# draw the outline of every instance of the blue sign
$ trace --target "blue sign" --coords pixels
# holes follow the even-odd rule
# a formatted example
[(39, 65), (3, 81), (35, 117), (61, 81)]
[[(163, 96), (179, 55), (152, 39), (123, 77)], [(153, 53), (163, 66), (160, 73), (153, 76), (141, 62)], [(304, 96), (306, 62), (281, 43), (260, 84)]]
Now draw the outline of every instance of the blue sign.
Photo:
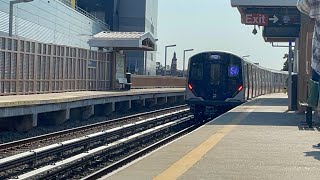
[(239, 68), (240, 67), (236, 66), (231, 65), (229, 68), (229, 75), (230, 77), (234, 77), (239, 75)]

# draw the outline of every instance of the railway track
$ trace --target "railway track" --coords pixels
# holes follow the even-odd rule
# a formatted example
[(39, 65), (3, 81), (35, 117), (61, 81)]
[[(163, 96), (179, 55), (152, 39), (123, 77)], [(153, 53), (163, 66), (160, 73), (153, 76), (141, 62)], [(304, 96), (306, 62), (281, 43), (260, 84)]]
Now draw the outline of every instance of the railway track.
[(149, 152), (159, 146), (166, 143), (184, 133), (185, 133), (195, 127), (192, 114), (166, 123), (126, 137), (98, 147), (57, 162), (53, 164), (47, 165), (29, 172), (19, 175), (17, 179), (95, 179), (102, 176), (131, 161)]
[[(44, 177), (46, 179), (50, 178), (47, 172), (57, 172), (52, 169), (58, 168), (59, 170), (58, 174), (64, 169), (70, 169), (70, 167), (65, 164), (72, 164), (72, 167), (77, 167), (74, 163), (79, 164), (79, 158), (83, 160), (100, 157), (99, 154), (107, 152), (117, 152), (117, 148), (123, 148), (122, 145), (130, 144), (134, 142), (141, 142), (137, 139), (153, 137), (157, 133), (164, 134), (170, 129), (176, 129), (173, 127), (183, 124), (191, 122), (193, 116), (190, 116), (189, 109), (184, 106), (178, 106), (180, 107), (169, 108), (165, 109), (114, 120), (112, 122), (126, 121), (126, 124), (123, 124), (114, 128), (104, 129), (102, 127), (106, 128), (104, 123), (87, 126), (88, 129), (98, 126), (100, 131), (78, 137), (63, 141), (61, 140), (57, 143), (48, 144), (49, 141), (54, 142), (62, 136), (69, 136), (83, 132), (91, 132), (91, 130), (86, 131), (84, 127), (72, 129), (73, 130), (60, 132), (38, 137), (27, 139), (26, 142), (22, 141), (1, 145), (8, 151), (11, 149), (20, 148), (36, 142), (38, 146), (42, 147), (37, 148), (0, 159), (0, 178), (3, 179), (9, 178), (30, 179), (34, 178), (37, 179)], [(131, 118), (135, 118), (136, 120), (132, 122), (127, 121)], [(44, 145), (38, 145), (44, 141)], [(53, 177), (57, 177), (56, 173)], [(105, 123), (111, 123), (110, 121)]]
[(43, 135), (21, 140), (8, 143), (0, 144), (0, 159), (31, 150), (37, 148), (43, 147), (54, 143), (68, 140), (97, 132), (103, 131), (109, 129), (123, 125), (152, 117), (166, 113), (172, 112), (178, 110), (188, 109), (187, 105), (177, 106), (148, 112), (144, 113), (141, 113), (129, 116), (106, 121), (85, 126), (75, 128), (57, 132)]

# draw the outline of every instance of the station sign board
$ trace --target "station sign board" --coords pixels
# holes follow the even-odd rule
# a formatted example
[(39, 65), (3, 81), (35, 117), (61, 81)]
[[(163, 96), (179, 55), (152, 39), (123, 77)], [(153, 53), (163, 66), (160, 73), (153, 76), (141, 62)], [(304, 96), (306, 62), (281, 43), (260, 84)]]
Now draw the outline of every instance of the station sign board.
[(246, 14), (244, 18), (244, 24), (249, 25), (254, 25), (267, 26), (268, 24), (268, 20), (269, 16), (268, 15), (260, 14)]
[(88, 68), (92, 68), (95, 69), (97, 68), (97, 61), (93, 60), (88, 60)]
[(243, 18), (242, 16), (242, 20), (243, 24), (250, 25), (269, 26), (283, 26), (300, 25), (300, 15), (292, 14), (289, 15), (285, 14), (245, 14)]
[(275, 39), (281, 39), (283, 43), (284, 42), (287, 42), (294, 39), (299, 37), (300, 33), (300, 26), (285, 26), (283, 27), (264, 27), (263, 32), (263, 37), (266, 39), (274, 39), (271, 41), (278, 41)]

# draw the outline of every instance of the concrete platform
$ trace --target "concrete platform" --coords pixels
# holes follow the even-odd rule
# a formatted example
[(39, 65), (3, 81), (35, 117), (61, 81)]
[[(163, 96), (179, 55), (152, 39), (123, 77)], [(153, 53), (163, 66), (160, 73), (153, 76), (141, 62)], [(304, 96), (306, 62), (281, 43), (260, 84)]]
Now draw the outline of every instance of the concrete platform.
[(159, 88), (157, 89), (135, 89), (128, 91), (107, 91), (109, 92), (95, 91), (69, 92), (65, 93), (40, 94), (28, 95), (0, 96), (0, 129), (5, 129), (22, 131), (26, 131), (38, 125), (38, 121), (45, 122), (45, 124), (60, 124), (71, 118), (77, 118), (86, 119), (95, 114), (104, 115), (112, 112), (118, 110), (124, 111), (129, 109), (133, 106), (139, 105), (144, 106), (150, 106), (158, 104), (174, 103), (178, 101), (184, 102), (185, 96), (185, 88)]
[(260, 97), (250, 102), (238, 107), (204, 126), (196, 131), (175, 141), (153, 153), (102, 179), (120, 180), (125, 179), (148, 180), (153, 179), (157, 180), (180, 179), (188, 180), (201, 179), (205, 180), (220, 179), (226, 180), (231, 179), (241, 179), (245, 180), (252, 179), (300, 179), (317, 180), (320, 176), (320, 149), (316, 149), (312, 146), (320, 143), (320, 136), (319, 129), (305, 129), (300, 125), (300, 121), (304, 120), (304, 115), (287, 111), (287, 99), (285, 94), (274, 94)]

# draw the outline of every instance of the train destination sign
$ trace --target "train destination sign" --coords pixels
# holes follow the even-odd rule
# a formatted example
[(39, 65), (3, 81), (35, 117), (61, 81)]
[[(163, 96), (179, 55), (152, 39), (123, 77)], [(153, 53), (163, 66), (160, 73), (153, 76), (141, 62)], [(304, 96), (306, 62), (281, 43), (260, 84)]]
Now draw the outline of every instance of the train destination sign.
[(300, 23), (300, 17), (299, 15), (295, 15), (273, 14), (245, 14), (245, 17), (241, 18), (243, 19), (243, 23), (247, 25), (251, 25), (268, 26), (282, 26), (295, 25), (299, 25)]

